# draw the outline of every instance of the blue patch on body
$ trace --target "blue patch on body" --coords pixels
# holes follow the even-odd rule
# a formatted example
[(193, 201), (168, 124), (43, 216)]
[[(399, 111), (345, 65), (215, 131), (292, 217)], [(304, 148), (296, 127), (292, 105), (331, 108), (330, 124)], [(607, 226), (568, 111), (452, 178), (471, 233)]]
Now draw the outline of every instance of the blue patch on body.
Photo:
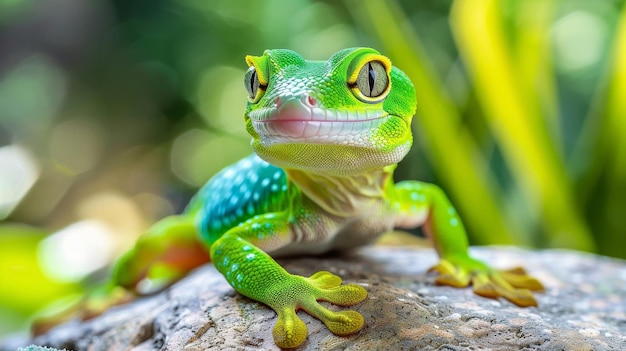
[(285, 208), (287, 199), (287, 178), (284, 170), (268, 163), (255, 155), (251, 155), (224, 169), (212, 178), (208, 182), (197, 194), (192, 201), (200, 206), (197, 222), (203, 239), (211, 243), (215, 241), (226, 231), (257, 215), (279, 211)]

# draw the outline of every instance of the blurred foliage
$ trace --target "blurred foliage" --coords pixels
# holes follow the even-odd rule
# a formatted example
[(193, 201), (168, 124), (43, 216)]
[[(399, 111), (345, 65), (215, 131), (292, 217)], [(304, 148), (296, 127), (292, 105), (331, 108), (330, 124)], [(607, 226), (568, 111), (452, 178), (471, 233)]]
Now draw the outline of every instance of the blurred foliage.
[[(246, 97), (242, 84), (245, 54), (260, 54), (266, 48), (291, 48), (309, 59), (324, 59), (345, 46), (373, 46), (386, 54), (416, 83), (419, 105), (415, 125), (415, 148), (397, 170), (396, 179), (419, 179), (440, 184), (458, 207), (474, 244), (517, 244), (535, 247), (564, 247), (626, 258), (626, 9), (624, 0), (455, 0), (336, 1), (296, 0), (287, 1), (117, 0), (0, 0), (0, 271), (0, 335), (23, 327), (25, 319), (54, 299), (76, 292), (77, 282), (100, 269), (132, 244), (143, 229), (156, 219), (181, 210), (194, 191), (218, 170), (251, 152), (242, 117)], [(24, 223), (54, 233), (47, 238), (43, 232), (13, 223)]]
[(0, 336), (6, 332), (28, 327), (24, 316), (32, 315), (49, 306), (50, 302), (60, 298), (79, 294), (81, 290), (77, 283), (59, 281), (47, 274), (45, 266), (41, 264), (41, 260), (35, 247), (47, 234), (38, 229), (21, 225), (2, 225), (0, 229), (0, 275), (1, 279), (0, 290)]

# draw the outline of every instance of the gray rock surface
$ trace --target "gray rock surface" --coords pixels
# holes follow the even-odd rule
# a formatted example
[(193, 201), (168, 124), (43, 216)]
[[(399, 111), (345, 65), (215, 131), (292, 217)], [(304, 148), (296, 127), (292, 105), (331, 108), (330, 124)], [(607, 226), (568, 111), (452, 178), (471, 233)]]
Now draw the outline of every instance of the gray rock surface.
[[(538, 294), (539, 308), (519, 308), (506, 301), (487, 299), (474, 295), (470, 289), (458, 289), (433, 285), (433, 276), (426, 274), (426, 269), (435, 263), (436, 257), (432, 249), (373, 246), (342, 256), (310, 257), (280, 261), (288, 271), (307, 276), (319, 270), (327, 270), (339, 275), (347, 282), (362, 284), (369, 291), (368, 299), (352, 308), (364, 315), (366, 324), (362, 331), (348, 337), (333, 336), (320, 322), (303, 312), (298, 312), (309, 328), (309, 337), (299, 350), (626, 350), (626, 262), (577, 252), (555, 250), (533, 251), (505, 247), (475, 248), (472, 253), (500, 268), (523, 266), (543, 282), (548, 290)], [(237, 294), (211, 265), (205, 265), (162, 293), (114, 308), (97, 318), (86, 322), (73, 321), (57, 327), (48, 333), (27, 342), (38, 345), (75, 350), (277, 350), (270, 333), (276, 318), (274, 312), (263, 305)]]

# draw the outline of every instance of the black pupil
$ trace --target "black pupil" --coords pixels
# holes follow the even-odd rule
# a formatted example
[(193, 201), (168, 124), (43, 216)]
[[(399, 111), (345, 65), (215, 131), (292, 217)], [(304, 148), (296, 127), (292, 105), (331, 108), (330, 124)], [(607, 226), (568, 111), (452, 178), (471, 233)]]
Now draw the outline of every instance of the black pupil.
[(253, 71), (250, 80), (250, 88), (251, 94), (253, 97), (256, 93), (257, 80), (257, 76), (256, 71)]
[(374, 87), (374, 84), (376, 76), (375, 72), (372, 66), (371, 62), (368, 63), (369, 82), (369, 90), (371, 93)]

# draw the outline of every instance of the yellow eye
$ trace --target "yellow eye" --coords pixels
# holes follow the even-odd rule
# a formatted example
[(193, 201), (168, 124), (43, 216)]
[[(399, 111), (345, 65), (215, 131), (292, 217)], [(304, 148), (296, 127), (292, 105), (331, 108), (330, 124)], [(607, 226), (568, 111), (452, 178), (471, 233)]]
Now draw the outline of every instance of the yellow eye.
[(244, 84), (249, 96), (250, 102), (257, 102), (264, 93), (266, 87), (261, 84), (258, 77), (255, 66), (250, 66), (246, 73), (244, 77)]
[(391, 64), (388, 58), (381, 55), (370, 54), (355, 59), (350, 68), (351, 73), (348, 79), (348, 86), (356, 97), (360, 100), (367, 103), (378, 103), (384, 100), (390, 90), (391, 83), (389, 74), (391, 69)]

